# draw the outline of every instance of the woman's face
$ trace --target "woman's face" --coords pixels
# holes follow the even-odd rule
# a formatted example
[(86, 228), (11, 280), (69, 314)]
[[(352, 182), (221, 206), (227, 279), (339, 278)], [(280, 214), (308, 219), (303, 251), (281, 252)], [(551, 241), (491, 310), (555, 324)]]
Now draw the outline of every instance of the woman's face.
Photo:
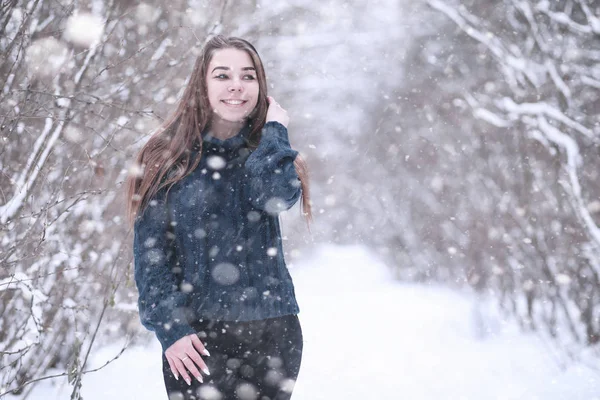
[(230, 48), (216, 50), (208, 66), (206, 79), (208, 99), (213, 112), (213, 118), (218, 118), (231, 122), (241, 122), (245, 120), (257, 105), (259, 90), (259, 85), (255, 68), (250, 56), (246, 51)]

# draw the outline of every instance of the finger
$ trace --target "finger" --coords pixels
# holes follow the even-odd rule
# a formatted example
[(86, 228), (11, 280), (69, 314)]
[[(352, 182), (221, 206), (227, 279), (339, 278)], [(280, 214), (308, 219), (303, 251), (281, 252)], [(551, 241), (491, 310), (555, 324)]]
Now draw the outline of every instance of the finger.
[[(195, 369), (196, 365), (201, 369), (204, 374), (209, 375), (210, 375), (210, 372), (206, 364), (200, 355), (194, 350), (195, 351), (192, 351), (188, 352), (189, 359), (191, 359), (195, 365), (194, 366)], [(194, 376), (198, 377), (199, 373), (196, 373), (197, 369), (194, 370), (190, 370), (194, 375)], [(185, 363), (186, 367), (189, 364)]]
[(173, 362), (171, 359), (171, 357), (167, 356), (166, 358), (167, 360), (172, 373), (177, 381), (178, 379), (179, 381), (179, 375)]
[(200, 363), (204, 364), (199, 355), (195, 352), (195, 356), (193, 355), (187, 355), (187, 357), (184, 357), (182, 361), (185, 367), (191, 374), (193, 376), (200, 382), (203, 382), (203, 378), (195, 363), (196, 359), (200, 358)]
[(189, 375), (187, 372), (186, 366), (184, 364), (181, 360), (181, 359), (176, 358), (175, 357), (173, 361), (176, 367), (176, 368), (180, 375), (185, 381), (188, 385), (191, 385), (191, 380)]
[(192, 335), (191, 338), (192, 343), (197, 350), (202, 354), (206, 356), (210, 356), (210, 354), (206, 348), (205, 346), (197, 335)]

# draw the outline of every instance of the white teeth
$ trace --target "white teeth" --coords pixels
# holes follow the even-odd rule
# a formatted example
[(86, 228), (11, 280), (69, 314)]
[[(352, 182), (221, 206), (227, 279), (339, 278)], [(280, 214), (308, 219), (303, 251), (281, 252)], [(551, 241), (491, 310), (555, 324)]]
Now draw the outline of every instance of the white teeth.
[(239, 105), (243, 103), (244, 103), (244, 101), (238, 100), (224, 100), (222, 101), (228, 104), (235, 105)]

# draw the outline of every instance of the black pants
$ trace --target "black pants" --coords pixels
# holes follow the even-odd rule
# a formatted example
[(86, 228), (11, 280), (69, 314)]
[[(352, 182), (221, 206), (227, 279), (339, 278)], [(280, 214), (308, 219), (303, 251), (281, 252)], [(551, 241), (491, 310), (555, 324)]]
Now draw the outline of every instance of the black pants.
[(163, 352), (163, 374), (169, 400), (202, 400), (206, 399), (217, 400), (286, 400), (291, 398), (292, 390), (300, 369), (303, 345), (302, 331), (297, 314), (263, 320), (243, 322), (213, 321), (198, 321), (193, 327), (212, 356), (202, 356), (210, 371), (210, 375), (203, 375), (204, 383), (200, 383), (190, 374), (193, 383), (189, 386), (181, 377), (176, 381)]

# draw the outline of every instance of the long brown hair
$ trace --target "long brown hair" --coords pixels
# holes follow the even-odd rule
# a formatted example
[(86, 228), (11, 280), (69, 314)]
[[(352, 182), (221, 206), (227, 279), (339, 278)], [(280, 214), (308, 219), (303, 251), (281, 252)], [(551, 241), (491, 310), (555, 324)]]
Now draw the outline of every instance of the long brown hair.
[[(150, 199), (163, 187), (169, 186), (168, 191), (173, 184), (182, 179), (196, 168), (201, 159), (202, 141), (201, 134), (209, 124), (212, 112), (207, 95), (206, 79), (208, 66), (215, 52), (220, 49), (231, 48), (246, 51), (252, 59), (256, 71), (259, 88), (259, 96), (256, 108), (250, 115), (248, 123), (250, 127), (249, 138), (249, 147), (255, 150), (260, 140), (261, 130), (265, 123), (268, 106), (266, 77), (263, 64), (255, 48), (247, 41), (240, 38), (217, 35), (209, 39), (197, 59), (191, 76), (176, 110), (157, 130), (139, 152), (135, 163), (126, 180), (127, 221), (132, 226), (138, 214), (142, 213)], [(308, 227), (312, 219), (307, 164), (299, 154), (295, 159), (294, 165), (301, 182), (302, 197), (301, 202), (301, 212), (304, 216)], [(191, 148), (199, 149), (195, 158), (191, 160)]]

